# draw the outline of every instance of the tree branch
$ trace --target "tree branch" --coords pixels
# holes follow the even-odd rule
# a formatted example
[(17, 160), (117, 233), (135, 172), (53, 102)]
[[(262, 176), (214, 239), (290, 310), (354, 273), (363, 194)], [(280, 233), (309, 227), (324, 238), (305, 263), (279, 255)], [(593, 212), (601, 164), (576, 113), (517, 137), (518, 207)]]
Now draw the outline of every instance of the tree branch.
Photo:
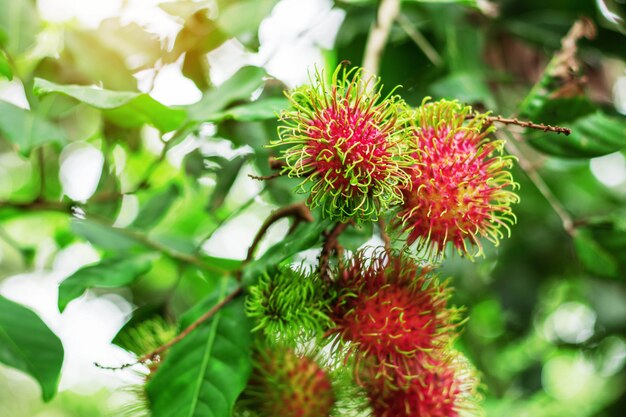
[(326, 282), (331, 282), (332, 280), (329, 269), (329, 259), (332, 252), (334, 250), (339, 253), (342, 250), (338, 249), (338, 238), (348, 226), (348, 223), (342, 223), (340, 222), (335, 225), (331, 231), (326, 234), (326, 239), (323, 245), (319, 260), (319, 265), (320, 277)]
[(236, 297), (243, 292), (243, 287), (238, 287), (219, 302), (180, 333), (173, 339), (139, 358), (137, 363), (144, 363), (148, 361), (155, 361), (164, 352), (183, 339), (203, 323), (209, 319)]
[(386, 44), (393, 24), (400, 12), (400, 0), (381, 0), (378, 10), (377, 19), (370, 30), (365, 49), (363, 63), (363, 67), (367, 73), (376, 76), (379, 72), (380, 63), (384, 49)]
[[(571, 129), (564, 127), (541, 124), (536, 123), (529, 121), (522, 121), (516, 118), (505, 118), (501, 116), (488, 116), (487, 119), (490, 123), (496, 122), (506, 124), (517, 125), (526, 128), (530, 128), (547, 132), (554, 132), (558, 134), (561, 133), (567, 136), (571, 134)], [(465, 119), (471, 119), (475, 117), (474, 115), (468, 115)]]
[(311, 222), (314, 220), (310, 211), (303, 203), (296, 203), (291, 205), (277, 209), (267, 218), (257, 233), (248, 251), (244, 264), (249, 263), (253, 258), (255, 252), (263, 237), (271, 225), (283, 218), (293, 216), (296, 222), (303, 221)]

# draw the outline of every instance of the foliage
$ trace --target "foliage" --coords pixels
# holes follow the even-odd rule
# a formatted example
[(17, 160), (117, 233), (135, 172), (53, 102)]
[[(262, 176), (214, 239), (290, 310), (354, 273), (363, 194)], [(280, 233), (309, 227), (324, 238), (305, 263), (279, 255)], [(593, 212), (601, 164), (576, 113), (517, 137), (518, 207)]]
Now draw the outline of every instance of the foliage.
[[(147, 27), (113, 16), (94, 29), (44, 22), (32, 0), (0, 0), (0, 244), (0, 415), (108, 415), (109, 393), (57, 393), (63, 361), (72, 359), (59, 320), (86, 299), (124, 299), (136, 307), (114, 342), (132, 354), (132, 364), (101, 356), (97, 362), (124, 368), (105, 374), (113, 381), (119, 374), (140, 372), (141, 389), (152, 416), (263, 415), (300, 409), (316, 395), (320, 409), (334, 416), (464, 415), (515, 416), (619, 416), (624, 408), (626, 306), (625, 131), (623, 92), (625, 13), (619, 2), (578, 0), (480, 1), (403, 0), (391, 26), (376, 79), (359, 68), (369, 51), (368, 39), (380, 23), (378, 0), (336, 0), (332, 7), (345, 13), (336, 40), (308, 81), (290, 89), (274, 76), (275, 67), (252, 59), (219, 84), (212, 79), (215, 51), (234, 42), (248, 53), (264, 53), (263, 22), (285, 2), (236, 0), (162, 2), (159, 10), (180, 27), (174, 39), (160, 39)], [(200, 92), (193, 104), (171, 105), (138, 81), (141, 75), (165, 73), (172, 65)], [(63, 275), (52, 305), (12, 290), (43, 270), (54, 282)], [(78, 193), (72, 185), (96, 172), (92, 189)], [(31, 381), (38, 383), (45, 405), (33, 400)], [(450, 305), (464, 306), (469, 321), (461, 328), (460, 311)], [(58, 266), (71, 257), (71, 268)], [(19, 90), (23, 100), (6, 92)], [(298, 42), (312, 29), (297, 34)]]

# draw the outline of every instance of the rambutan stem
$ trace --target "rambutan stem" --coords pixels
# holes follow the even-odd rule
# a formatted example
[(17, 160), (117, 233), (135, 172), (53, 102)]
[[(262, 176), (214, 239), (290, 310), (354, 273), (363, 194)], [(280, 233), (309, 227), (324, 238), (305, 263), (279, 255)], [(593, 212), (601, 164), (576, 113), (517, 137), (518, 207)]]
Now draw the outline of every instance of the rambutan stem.
[[(495, 122), (505, 124), (510, 124), (532, 129), (541, 130), (545, 132), (554, 132), (558, 134), (561, 133), (567, 136), (571, 134), (571, 129), (564, 127), (541, 124), (536, 123), (529, 121), (522, 121), (516, 118), (505, 118), (501, 116), (488, 116), (487, 121), (491, 123)], [(475, 117), (474, 115), (468, 115), (465, 119), (471, 119)]]
[(329, 272), (329, 259), (332, 252), (334, 249), (338, 254), (342, 251), (338, 247), (338, 238), (348, 226), (348, 223), (344, 223), (338, 222), (331, 231), (327, 233), (325, 242), (324, 242), (319, 259), (319, 269), (321, 278), (326, 282), (330, 282), (331, 278)]
[(391, 245), (391, 240), (389, 236), (386, 231), (386, 223), (385, 221), (381, 216), (378, 220), (379, 232), (380, 236), (384, 243), (384, 246), (386, 250), (391, 250), (392, 246)]
[(311, 222), (314, 220), (310, 211), (304, 203), (297, 203), (280, 208), (271, 213), (258, 231), (248, 251), (244, 264), (248, 263), (253, 259), (254, 253), (265, 234), (271, 225), (283, 218), (288, 217), (294, 217), (296, 222), (304, 221)]

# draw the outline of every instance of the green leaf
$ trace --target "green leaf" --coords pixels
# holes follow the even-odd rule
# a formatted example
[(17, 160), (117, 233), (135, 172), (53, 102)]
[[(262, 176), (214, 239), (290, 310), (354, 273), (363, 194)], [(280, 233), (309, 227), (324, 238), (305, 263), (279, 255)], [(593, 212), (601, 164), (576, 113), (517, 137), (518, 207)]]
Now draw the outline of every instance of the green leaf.
[(151, 256), (147, 255), (136, 257), (120, 257), (105, 259), (95, 264), (84, 267), (80, 269), (64, 280), (59, 287), (59, 293), (58, 306), (60, 311), (63, 312), (69, 302), (83, 294), (87, 289), (94, 288), (116, 288), (130, 284), (136, 279), (147, 272), (151, 267)]
[(574, 238), (574, 242), (577, 254), (582, 264), (588, 271), (601, 276), (616, 277), (618, 273), (618, 268), (617, 261), (595, 241), (589, 232), (585, 230), (578, 230)]
[(71, 224), (71, 228), (74, 233), (84, 238), (96, 246), (105, 249), (115, 250), (120, 252), (128, 250), (141, 246), (139, 242), (126, 234), (120, 229), (87, 220), (73, 220)]
[(0, 50), (0, 77), (4, 77), (8, 79), (8, 80), (12, 80), (13, 78), (13, 73), (7, 58), (4, 52)]
[(263, 68), (248, 66), (241, 69), (228, 80), (215, 89), (210, 91), (198, 102), (188, 107), (189, 119), (199, 122), (210, 120), (223, 109), (234, 102), (241, 100), (248, 100), (253, 92), (263, 85), (263, 78), (266, 74)]
[(36, 8), (34, 4), (31, 0), (0, 0), (0, 31), (5, 33), (7, 36), (6, 50), (11, 54), (16, 56), (24, 52), (35, 42), (35, 38), (39, 29), (40, 22)]
[(476, 103), (480, 103), (484, 104), (488, 107), (495, 107), (495, 101), (481, 74), (460, 72), (441, 79), (430, 86), (430, 90), (432, 95), (437, 98), (457, 99), (462, 102), (471, 104)]
[[(238, 297), (220, 310), (209, 320), (203, 323), (171, 348), (157, 371), (146, 386), (152, 417), (231, 417), (235, 401), (246, 386), (251, 369), (251, 326), (244, 310), (243, 297)], [(182, 318), (183, 328), (208, 310), (231, 291), (225, 284), (197, 307)]]
[(24, 155), (28, 155), (34, 147), (47, 143), (53, 143), (64, 144), (67, 140), (64, 132), (41, 116), (28, 110), (23, 109), (12, 104), (0, 100), (0, 134), (6, 139), (17, 146), (18, 151)]
[(277, 118), (277, 115), (283, 110), (289, 107), (289, 101), (285, 98), (274, 97), (274, 98), (263, 99), (250, 103), (233, 107), (227, 110), (215, 114), (206, 121), (219, 122), (226, 120), (232, 120), (246, 122), (265, 120)]
[(63, 94), (96, 108), (104, 111), (107, 117), (120, 126), (128, 128), (141, 126), (147, 122), (164, 132), (175, 130), (182, 125), (186, 117), (185, 110), (170, 108), (155, 100), (147, 94), (134, 92), (124, 92), (108, 90), (93, 87), (73, 85), (61, 85), (37, 78), (34, 85), (34, 93), (41, 96), (48, 94), (55, 93)]
[(133, 222), (132, 226), (141, 229), (147, 229), (155, 225), (167, 212), (180, 195), (180, 190), (179, 186), (175, 184), (171, 184), (165, 192), (152, 196), (140, 210), (135, 221)]
[(528, 141), (534, 147), (547, 154), (560, 157), (573, 158), (590, 158), (610, 154), (626, 147), (626, 122), (624, 118), (608, 116), (602, 112), (597, 111), (569, 123), (561, 124), (572, 129), (570, 136), (550, 134), (536, 131), (528, 135)]
[(216, 183), (208, 205), (209, 210), (215, 210), (221, 207), (225, 199), (232, 187), (246, 161), (246, 157), (237, 157), (230, 160), (223, 158), (217, 157), (215, 158), (205, 158), (205, 160), (219, 160), (220, 169), (217, 172)]
[(593, 219), (584, 227), (577, 229), (576, 235), (574, 241), (577, 253), (583, 266), (589, 271), (599, 276), (613, 278), (618, 278), (622, 279), (626, 278), (626, 221), (626, 217), (622, 211), (612, 216), (598, 219)]
[(242, 0), (235, 2), (229, 2), (228, 4), (220, 14), (217, 21), (218, 26), (231, 37), (238, 37), (247, 33), (256, 33), (259, 25), (264, 18), (269, 15), (274, 6), (279, 1), (275, 0)]
[(42, 388), (42, 397), (45, 402), (50, 401), (55, 395), (59, 382), (64, 353), (62, 344), (59, 339), (32, 310), (0, 296), (0, 362), (24, 372), (35, 378)]

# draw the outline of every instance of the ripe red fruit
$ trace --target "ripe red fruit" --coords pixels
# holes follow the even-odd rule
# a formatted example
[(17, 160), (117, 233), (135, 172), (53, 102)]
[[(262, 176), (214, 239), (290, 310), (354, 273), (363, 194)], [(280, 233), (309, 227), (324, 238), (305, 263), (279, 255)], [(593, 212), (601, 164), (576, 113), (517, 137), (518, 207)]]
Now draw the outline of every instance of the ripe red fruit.
[(400, 168), (409, 164), (410, 155), (402, 152), (399, 144), (404, 141), (409, 131), (403, 118), (407, 115), (403, 101), (397, 96), (381, 97), (380, 91), (375, 88), (371, 92), (366, 86), (371, 80), (363, 79), (361, 69), (346, 70), (342, 65), (335, 72), (328, 87), (320, 74), (316, 74), (313, 84), (301, 87), (287, 94), (294, 109), (282, 113), (281, 120), (284, 124), (278, 129), (279, 139), (274, 145), (288, 145), (282, 156), (286, 165), (283, 171), (290, 176), (303, 178), (299, 191), (309, 193), (308, 203), (312, 208), (320, 207), (325, 215), (331, 219), (345, 222), (349, 220), (360, 221), (375, 220), (380, 213), (389, 207), (402, 201), (399, 185), (408, 183), (408, 175)]
[(423, 249), (432, 257), (441, 257), (447, 243), (451, 242), (459, 253), (470, 256), (482, 254), (481, 236), (497, 245), (504, 235), (503, 229), (510, 233), (509, 225), (515, 223), (515, 217), (511, 210), (510, 205), (519, 201), (518, 195), (509, 190), (517, 187), (508, 170), (513, 164), (513, 156), (501, 156), (504, 142), (486, 138), (494, 129), (488, 125), (485, 115), (474, 114), (470, 106), (463, 106), (456, 102), (443, 100), (438, 102), (424, 104), (416, 110), (414, 119), (416, 124), (412, 141), (413, 155), (418, 162), (410, 171), (411, 184), (403, 189), (404, 202), (394, 226), (407, 233), (407, 245), (418, 241), (418, 251)]
[(388, 379), (397, 374), (408, 376), (412, 370), (408, 363), (419, 357), (427, 356), (433, 351), (448, 346), (458, 324), (458, 310), (447, 306), (450, 290), (430, 273), (429, 269), (422, 267), (408, 257), (388, 252), (380, 252), (369, 259), (362, 254), (357, 254), (343, 272), (338, 281), (341, 291), (332, 316), (336, 326), (329, 333), (338, 334), (357, 358), (357, 363), (368, 362), (364, 366), (377, 368), (376, 378), (381, 377)]
[(373, 417), (458, 417), (464, 415), (476, 415), (478, 411), (477, 403), (479, 398), (476, 392), (478, 381), (473, 370), (465, 358), (454, 351), (451, 355), (431, 356), (426, 362), (418, 361), (413, 362), (415, 378), (407, 379), (402, 379), (394, 385), (387, 384), (382, 380), (369, 377), (366, 389), (373, 411)]

